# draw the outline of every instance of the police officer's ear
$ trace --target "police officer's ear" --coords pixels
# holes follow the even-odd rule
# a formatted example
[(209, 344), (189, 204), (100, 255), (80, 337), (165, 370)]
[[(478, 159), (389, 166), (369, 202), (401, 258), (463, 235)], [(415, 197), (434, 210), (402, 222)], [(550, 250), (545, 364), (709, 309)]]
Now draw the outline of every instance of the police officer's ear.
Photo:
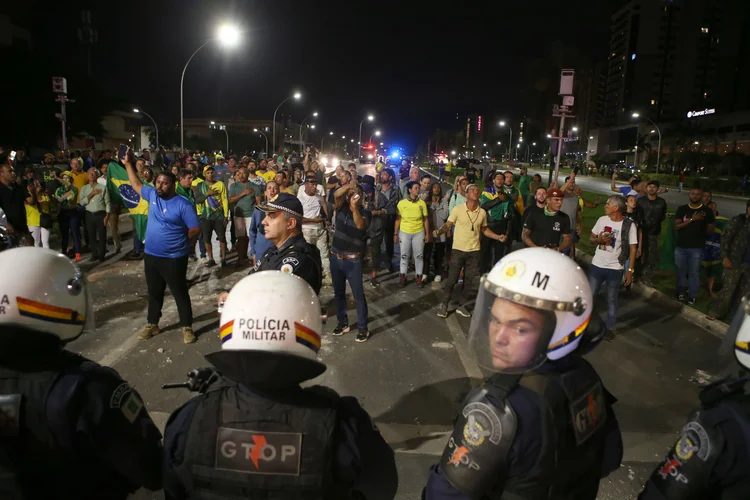
[(287, 218), (287, 228), (291, 230), (297, 229), (301, 230), (302, 224), (302, 219), (297, 217), (291, 216)]

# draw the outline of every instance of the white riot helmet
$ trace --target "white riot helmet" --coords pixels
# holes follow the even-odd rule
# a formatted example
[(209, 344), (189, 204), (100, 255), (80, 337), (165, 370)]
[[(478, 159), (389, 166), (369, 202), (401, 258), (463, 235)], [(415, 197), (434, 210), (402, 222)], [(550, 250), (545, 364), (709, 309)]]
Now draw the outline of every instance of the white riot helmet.
[(735, 358), (744, 368), (750, 370), (750, 295), (746, 295), (742, 300), (740, 305), (725, 335), (720, 352), (722, 355), (726, 355), (730, 349), (734, 351)]
[(16, 327), (54, 335), (65, 343), (79, 337), (83, 331), (93, 331), (95, 324), (93, 310), (85, 281), (81, 271), (65, 256), (52, 250), (35, 247), (19, 247), (0, 252), (0, 328), (0, 332), (6, 332)]
[(556, 360), (576, 350), (591, 317), (593, 300), (588, 281), (580, 267), (571, 259), (553, 250), (541, 248), (528, 248), (513, 252), (501, 259), (481, 281), (469, 335), (469, 346), (479, 366), (487, 373), (521, 373), (534, 369), (548, 359)]
[(302, 279), (295, 275), (278, 271), (264, 271), (252, 274), (239, 281), (231, 290), (225, 302), (221, 316), (219, 334), (223, 350), (206, 355), (206, 359), (223, 374), (236, 381), (273, 386), (289, 386), (314, 378), (325, 371), (326, 366), (316, 359), (321, 345), (322, 322), (319, 299), (313, 289)]

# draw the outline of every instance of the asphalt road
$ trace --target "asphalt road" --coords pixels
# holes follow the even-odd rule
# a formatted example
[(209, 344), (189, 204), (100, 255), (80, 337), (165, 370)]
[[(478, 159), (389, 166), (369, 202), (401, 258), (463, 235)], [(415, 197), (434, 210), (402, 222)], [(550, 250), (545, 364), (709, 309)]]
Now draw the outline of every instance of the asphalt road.
[[(747, 199), (736, 196), (728, 196), (717, 194), (713, 194), (713, 200), (717, 203), (718, 209), (721, 215), (731, 218), (746, 211), (746, 205)], [(580, 175), (576, 177), (576, 184), (580, 185), (584, 190), (599, 193), (605, 195), (616, 194), (610, 190), (612, 177), (606, 177), (596, 176), (596, 177)], [(679, 206), (688, 203), (688, 189), (684, 188), (682, 194), (675, 188), (670, 188), (668, 192), (658, 195), (666, 200), (671, 211), (675, 210)], [(548, 171), (529, 168), (529, 174), (540, 173), (545, 183), (548, 177)], [(617, 181), (616, 186), (623, 186), (627, 183)], [(560, 183), (564, 183), (564, 177), (561, 173)], [(690, 185), (689, 178), (685, 185)]]
[[(366, 283), (372, 337), (366, 344), (355, 343), (353, 334), (336, 337), (324, 334), (320, 356), (329, 369), (315, 382), (325, 384), (343, 394), (356, 396), (378, 425), (396, 453), (400, 475), (399, 499), (417, 499), (425, 482), (428, 466), (439, 459), (457, 407), (480, 373), (465, 351), (469, 320), (453, 315), (444, 320), (435, 316), (441, 285), (429, 282), (421, 291), (412, 283), (404, 289), (398, 287), (398, 274), (385, 275), (381, 286), (375, 290)], [(623, 432), (625, 451), (622, 467), (602, 483), (599, 498), (615, 500), (633, 499), (660, 458), (674, 442), (688, 412), (694, 406), (699, 388), (696, 373), (700, 369), (711, 377), (727, 366), (714, 356), (720, 339), (680, 317), (677, 312), (654, 306), (638, 298), (621, 299), (618, 329), (623, 334), (586, 355), (601, 375), (608, 389), (618, 398), (615, 411)], [(193, 282), (191, 290), (198, 342), (191, 345), (183, 345), (174, 301), (167, 295), (161, 326), (164, 333), (146, 342), (138, 341), (135, 336), (145, 323), (146, 293), (142, 261), (113, 260), (90, 269), (89, 276), (96, 309), (97, 331), (70, 344), (68, 348), (116, 369), (139, 390), (155, 421), (162, 427), (171, 411), (192, 397), (186, 390), (160, 390), (161, 383), (182, 381), (190, 368), (208, 365), (202, 356), (220, 348), (215, 298), (219, 289), (229, 287), (246, 275), (247, 269), (208, 269), (191, 262), (188, 273)], [(320, 295), (331, 319), (325, 327), (327, 333), (336, 326), (331, 287), (324, 288)], [(162, 493), (138, 492), (133, 499), (162, 498)], [(357, 316), (351, 299), (348, 304), (350, 324)], [(372, 165), (361, 166), (361, 173), (372, 173)]]

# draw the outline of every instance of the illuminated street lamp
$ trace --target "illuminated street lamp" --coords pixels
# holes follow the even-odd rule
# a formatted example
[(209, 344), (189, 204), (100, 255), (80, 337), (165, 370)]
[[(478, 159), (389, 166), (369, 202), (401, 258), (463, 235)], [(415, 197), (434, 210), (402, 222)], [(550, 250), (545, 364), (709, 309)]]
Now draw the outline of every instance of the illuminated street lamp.
[(217, 128), (220, 130), (224, 131), (226, 136), (226, 146), (227, 146), (225, 155), (229, 155), (229, 139), (227, 130), (225, 125), (216, 124), (216, 122), (212, 121), (210, 123), (210, 128)]
[(276, 148), (276, 133), (275, 135), (276, 116), (277, 112), (282, 105), (289, 100), (293, 98), (298, 101), (301, 97), (301, 93), (297, 92), (292, 95), (292, 96), (288, 97), (281, 102), (277, 107), (274, 113), (272, 126), (273, 126), (272, 132), (273, 136), (272, 142), (273, 146), (273, 151), (275, 154)]
[[(300, 144), (300, 153), (302, 150), (302, 130), (303, 126), (309, 118), (318, 116), (318, 112), (315, 112), (305, 118), (300, 124), (299, 130)], [(314, 128), (314, 127), (315, 126), (311, 127)]]
[[(659, 128), (657, 124), (652, 120), (647, 117), (642, 117), (647, 121), (653, 124), (658, 134), (658, 148), (657, 153), (656, 174), (658, 175), (659, 166), (660, 162), (661, 142), (661, 133)], [(634, 112), (631, 117), (636, 119), (641, 117), (640, 113)], [(650, 132), (653, 133), (653, 130)]]
[(268, 140), (267, 136), (263, 131), (259, 131), (259, 129), (255, 128), (252, 130), (257, 133), (260, 133), (265, 139), (265, 140), (266, 147), (264, 151), (267, 155), (268, 151)]
[(376, 130), (374, 134), (370, 136), (369, 142), (367, 143), (372, 143), (372, 137), (374, 136), (378, 136), (378, 138), (381, 134), (380, 130)]
[[(322, 153), (323, 148), (324, 138), (323, 136), (321, 139), (321, 145), (320, 149)], [(329, 131), (329, 136), (331, 136), (332, 137), (334, 133), (332, 130), (330, 133)]]
[[(512, 145), (512, 137), (513, 133), (512, 129), (509, 124), (508, 127), (508, 128), (510, 132), (509, 146), (508, 151), (509, 157), (511, 152), (510, 150), (510, 146)], [(500, 121), (499, 124), (500, 127), (504, 127), (506, 126), (506, 122), (504, 121)]]
[[(360, 123), (359, 126), (359, 136), (358, 145), (361, 145), (361, 140), (362, 126), (365, 120), (364, 118)], [(366, 117), (366, 120), (370, 121), (374, 121), (374, 116), (371, 114)], [(360, 153), (358, 150), (357, 158), (359, 159)]]
[(579, 131), (578, 130), (578, 127), (574, 126), (573, 128), (572, 126), (572, 131), (575, 132)]
[(181, 152), (184, 152), (184, 115), (183, 94), (184, 78), (187, 67), (193, 58), (200, 50), (213, 41), (218, 41), (223, 47), (228, 48), (236, 46), (239, 42), (242, 34), (236, 26), (226, 24), (220, 26), (215, 37), (211, 38), (195, 50), (186, 63), (182, 72), (180, 87), (180, 144)]
[(159, 138), (158, 127), (153, 117), (147, 113), (138, 109), (139, 108), (134, 108), (133, 111), (135, 113), (141, 113), (148, 117), (151, 120), (154, 125), (155, 131), (156, 145), (157, 151), (159, 147)]

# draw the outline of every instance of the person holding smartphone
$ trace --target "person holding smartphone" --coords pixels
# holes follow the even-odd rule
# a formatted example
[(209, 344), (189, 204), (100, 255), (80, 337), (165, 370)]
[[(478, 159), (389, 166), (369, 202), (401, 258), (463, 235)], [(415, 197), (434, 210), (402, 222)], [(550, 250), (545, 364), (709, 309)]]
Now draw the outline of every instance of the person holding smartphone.
[[(592, 229), (590, 243), (597, 246), (589, 272), (589, 281), (592, 292), (595, 297), (603, 283), (607, 282), (607, 313), (605, 339), (609, 340), (613, 339), (616, 333), (614, 329), (616, 320), (619, 291), (624, 273), (626, 287), (630, 285), (633, 277), (638, 241), (637, 226), (632, 220), (624, 216), (626, 209), (625, 199), (620, 195), (611, 195), (605, 205), (605, 215), (599, 218)], [(629, 262), (629, 267), (625, 269), (625, 262)]]

